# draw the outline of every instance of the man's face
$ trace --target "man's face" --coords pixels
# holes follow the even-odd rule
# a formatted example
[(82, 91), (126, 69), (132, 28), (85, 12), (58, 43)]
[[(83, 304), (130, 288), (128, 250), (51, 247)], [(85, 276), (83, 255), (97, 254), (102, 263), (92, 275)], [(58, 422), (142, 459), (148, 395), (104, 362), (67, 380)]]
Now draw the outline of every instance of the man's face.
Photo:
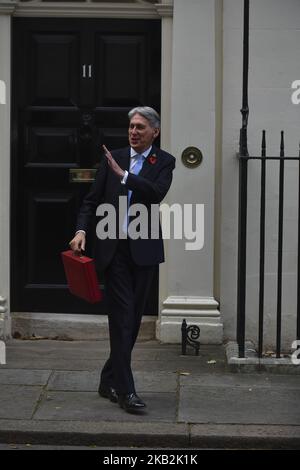
[(159, 134), (159, 129), (151, 127), (151, 126), (148, 120), (139, 114), (135, 114), (130, 121), (128, 133), (129, 133), (129, 144), (137, 153), (141, 153), (145, 150), (151, 146), (154, 140)]

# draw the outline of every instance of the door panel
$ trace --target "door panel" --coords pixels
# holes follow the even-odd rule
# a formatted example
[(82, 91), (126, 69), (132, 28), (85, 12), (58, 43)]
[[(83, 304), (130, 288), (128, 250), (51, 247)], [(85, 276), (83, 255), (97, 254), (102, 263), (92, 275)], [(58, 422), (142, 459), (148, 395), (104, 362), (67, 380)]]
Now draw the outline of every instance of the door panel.
[[(13, 52), (12, 161), (12, 308), (16, 311), (73, 312), (101, 313), (107, 311), (105, 301), (99, 305), (91, 306), (69, 294), (59, 253), (68, 248), (68, 241), (73, 237), (77, 214), (82, 200), (89, 188), (89, 184), (69, 182), (70, 169), (97, 168), (102, 157), (100, 148), (104, 143), (112, 149), (127, 145), (128, 111), (134, 106), (147, 104), (159, 110), (160, 96), (160, 21), (126, 20), (13, 18)], [(152, 314), (157, 312), (158, 277), (155, 278), (147, 311)], [(88, 241), (88, 255), (93, 255), (93, 239)], [(101, 285), (105, 292), (103, 277), (100, 272)]]
[(34, 106), (77, 106), (79, 95), (79, 83), (77, 78), (76, 80), (79, 63), (79, 32), (76, 34), (51, 34), (45, 33), (31, 34), (28, 46), (29, 69), (28, 72), (28, 82), (30, 90), (30, 104)]
[[(96, 105), (109, 107), (120, 106), (129, 106), (133, 103), (141, 104), (145, 102), (146, 83), (145, 57), (146, 53), (145, 38), (141, 36), (117, 35), (96, 35), (97, 44), (96, 61)], [(119, 70), (115, 70), (118, 63)]]
[(26, 140), (28, 149), (27, 154), (28, 158), (27, 163), (27, 167), (32, 167), (42, 165), (45, 167), (48, 166), (70, 164), (76, 165), (78, 161), (78, 155), (76, 141), (76, 129), (68, 128), (63, 128), (39, 127), (31, 126), (26, 129)]
[[(73, 222), (72, 217), (75, 207), (75, 202), (72, 192), (56, 193), (53, 191), (49, 192), (33, 191), (29, 192), (27, 202), (27, 217), (28, 221), (27, 228), (27, 233), (28, 247), (27, 251), (30, 261), (27, 265), (26, 287), (32, 287), (32, 285), (45, 284), (57, 284), (65, 281), (64, 274), (61, 269), (61, 261), (59, 257), (59, 251), (61, 247), (61, 238), (69, 236), (67, 228)], [(44, 239), (39, 238), (39, 231), (35, 228), (40, 226), (43, 227)], [(44, 249), (47, 245), (51, 245), (51, 250)], [(52, 256), (54, 252), (57, 256)]]

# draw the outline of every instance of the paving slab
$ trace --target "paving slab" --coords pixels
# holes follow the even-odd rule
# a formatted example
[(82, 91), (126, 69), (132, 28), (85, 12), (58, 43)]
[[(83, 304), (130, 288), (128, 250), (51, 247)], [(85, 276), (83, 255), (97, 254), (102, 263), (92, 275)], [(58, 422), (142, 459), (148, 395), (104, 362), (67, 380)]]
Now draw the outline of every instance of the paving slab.
[[(96, 392), (98, 389), (100, 377), (100, 369), (96, 371), (54, 371), (47, 386), (47, 390), (76, 391), (92, 391)], [(144, 392), (175, 392), (177, 388), (177, 374), (173, 372), (150, 371), (139, 371), (134, 374), (136, 387), (139, 393)]]
[(91, 422), (104, 421), (113, 421), (122, 422), (126, 421), (135, 422), (153, 421), (170, 422), (175, 422), (176, 418), (176, 397), (175, 393), (145, 393), (141, 396), (148, 405), (146, 411), (138, 415), (130, 414), (121, 409), (118, 404), (112, 403), (108, 400), (101, 397), (96, 393), (88, 392), (59, 392), (53, 391), (47, 393), (39, 404), (34, 416), (34, 420), (68, 420), (72, 421), (75, 420)]
[[(48, 369), (55, 370), (74, 370), (92, 371), (97, 370), (103, 366), (105, 362), (104, 360), (83, 360), (69, 359), (64, 357), (60, 359), (42, 358), (37, 358), (34, 365), (34, 370), (44, 370)], [(6, 365), (1, 366), (1, 369), (30, 369), (32, 367), (32, 358), (28, 357), (24, 357), (22, 358), (18, 358), (13, 361), (8, 361)]]
[(46, 388), (50, 391), (54, 390), (59, 391), (89, 391), (93, 392), (97, 391), (99, 383), (100, 370), (96, 371), (54, 371), (48, 384)]
[(52, 372), (51, 370), (37, 370), (15, 369), (0, 369), (0, 384), (15, 385), (46, 385)]
[(151, 392), (161, 392), (159, 393), (168, 392), (176, 392), (178, 385), (178, 375), (176, 372), (156, 371), (150, 371), (140, 371), (134, 372), (134, 376), (136, 387), (138, 393)]
[(220, 386), (227, 387), (270, 388), (282, 388), (280, 389), (294, 388), (298, 390), (300, 396), (300, 376), (296, 375), (295, 376), (287, 375), (288, 376), (269, 374), (271, 373), (243, 374), (226, 374), (222, 373), (218, 374), (212, 373), (209, 374), (205, 373), (194, 373), (192, 372), (188, 375), (180, 375), (180, 386), (185, 387), (200, 387), (205, 386), (218, 387)]
[(210, 387), (204, 386), (202, 387), (190, 387), (182, 388), (180, 392), (179, 417), (179, 422), (202, 423), (229, 423), (236, 424), (240, 423), (249, 424), (281, 424), (300, 425), (299, 390), (294, 388), (282, 390), (273, 389), (240, 387), (230, 387), (226, 386)]
[(0, 390), (0, 419), (31, 419), (36, 405), (42, 392), (42, 387), (36, 386), (5, 385), (1, 385)]
[(220, 365), (218, 369), (215, 365), (209, 366), (203, 366), (200, 361), (192, 361), (177, 359), (174, 358), (167, 361), (147, 361), (147, 363), (143, 361), (132, 361), (132, 368), (134, 373), (138, 371), (144, 371), (145, 369), (150, 372), (151, 371), (171, 372), (186, 373), (202, 373), (211, 371), (213, 373), (224, 372), (224, 367)]
[[(101, 359), (99, 350), (93, 347), (89, 349), (88, 344), (75, 344), (75, 342), (55, 341), (9, 341), (7, 344), (6, 365), (1, 365), (1, 369), (19, 369), (50, 370), (54, 369), (65, 370), (98, 370), (104, 363), (107, 356), (107, 352), (103, 352), (103, 356)], [(99, 345), (102, 343), (99, 340)]]

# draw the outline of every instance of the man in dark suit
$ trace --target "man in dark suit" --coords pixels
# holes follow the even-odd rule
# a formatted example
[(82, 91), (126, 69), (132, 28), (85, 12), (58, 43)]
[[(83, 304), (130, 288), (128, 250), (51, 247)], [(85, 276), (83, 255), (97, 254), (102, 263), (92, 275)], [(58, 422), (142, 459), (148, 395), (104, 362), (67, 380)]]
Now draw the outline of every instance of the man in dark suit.
[[(175, 158), (166, 152), (155, 147), (153, 143), (160, 131), (160, 118), (154, 109), (147, 107), (139, 107), (129, 111), (129, 147), (110, 152), (103, 146), (105, 154), (91, 189), (85, 198), (79, 213), (75, 237), (70, 242), (71, 249), (78, 254), (85, 249), (86, 232), (90, 229), (90, 224), (97, 208), (102, 203), (111, 204), (116, 210), (117, 229), (116, 233), (121, 235), (98, 239), (96, 245), (96, 265), (105, 275), (109, 313), (108, 311), (110, 339), (110, 356), (103, 368), (98, 392), (101, 396), (116, 402), (128, 412), (136, 412), (144, 409), (146, 405), (136, 394), (131, 368), (131, 353), (137, 337), (154, 273), (158, 264), (164, 261), (163, 243), (160, 226), (156, 237), (151, 237), (151, 226), (153, 215), (159, 212), (150, 210), (158, 206), (167, 193), (172, 181), (172, 173), (175, 166)], [(137, 203), (143, 204), (148, 213), (148, 237), (130, 237), (131, 216), (128, 220), (127, 215), (118, 225), (120, 196), (127, 196), (128, 208)]]

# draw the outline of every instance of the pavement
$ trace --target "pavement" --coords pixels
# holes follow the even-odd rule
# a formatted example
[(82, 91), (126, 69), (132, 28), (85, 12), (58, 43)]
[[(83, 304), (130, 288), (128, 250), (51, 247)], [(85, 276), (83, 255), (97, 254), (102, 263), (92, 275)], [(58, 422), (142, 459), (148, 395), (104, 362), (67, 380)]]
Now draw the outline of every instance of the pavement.
[(190, 349), (186, 356), (182, 356), (180, 345), (161, 344), (155, 340), (136, 343), (133, 358), (133, 368), (138, 394), (147, 402), (147, 412), (141, 415), (130, 414), (97, 394), (100, 371), (107, 357), (109, 348), (107, 341), (61, 341), (37, 340), (10, 340), (6, 342), (6, 365), (0, 365), (0, 444), (4, 446), (79, 446), (108, 448), (121, 447), (128, 448), (149, 447), (153, 448), (234, 449), (300, 449), (300, 374), (281, 374), (266, 372), (233, 372), (227, 365), (224, 346), (201, 345), (198, 358)]

